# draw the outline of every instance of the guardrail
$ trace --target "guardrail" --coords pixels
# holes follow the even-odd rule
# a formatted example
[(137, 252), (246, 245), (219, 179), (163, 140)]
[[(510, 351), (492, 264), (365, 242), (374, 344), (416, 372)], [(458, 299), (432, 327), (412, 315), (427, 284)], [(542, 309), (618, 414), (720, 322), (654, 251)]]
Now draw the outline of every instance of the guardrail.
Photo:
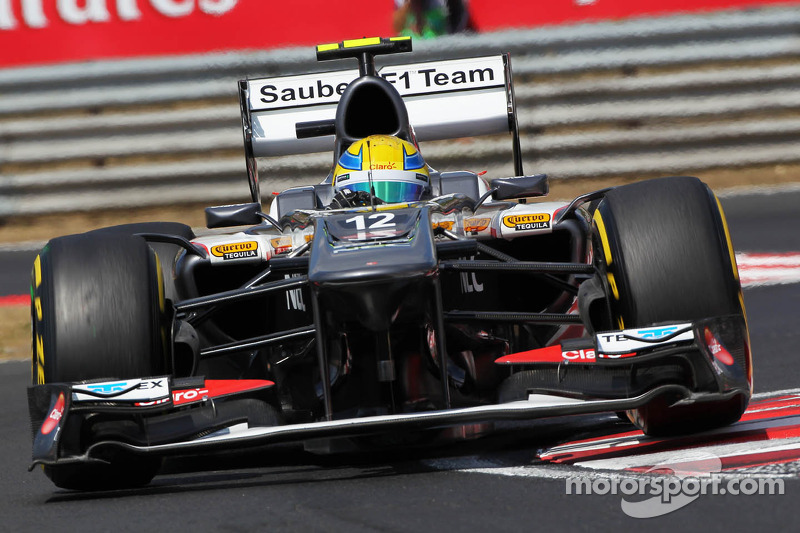
[[(415, 60), (512, 52), (525, 170), (549, 173), (553, 179), (626, 174), (694, 172), (709, 168), (800, 161), (800, 10), (791, 7), (598, 23), (443, 38), (415, 43)], [(248, 199), (235, 80), (246, 77), (325, 70), (339, 66), (317, 63), (310, 48), (0, 70), (0, 216), (195, 202), (221, 203)], [(421, 150), (435, 168), (488, 170), (491, 177), (512, 174), (508, 139), (489, 138), (424, 144)], [(289, 186), (318, 182), (331, 168), (330, 153), (260, 160), (262, 190), (281, 190)]]

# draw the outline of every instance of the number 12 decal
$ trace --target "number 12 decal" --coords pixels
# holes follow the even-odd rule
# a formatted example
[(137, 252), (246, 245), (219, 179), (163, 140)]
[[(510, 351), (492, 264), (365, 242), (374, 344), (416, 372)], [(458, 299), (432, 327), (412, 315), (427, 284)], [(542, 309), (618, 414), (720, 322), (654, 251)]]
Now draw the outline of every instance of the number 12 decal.
[(347, 224), (354, 223), (357, 231), (357, 235), (356, 240), (367, 240), (367, 231), (368, 229), (371, 237), (386, 237), (394, 235), (392, 230), (397, 224), (391, 221), (396, 217), (394, 213), (376, 213), (368, 215), (357, 215), (343, 221)]

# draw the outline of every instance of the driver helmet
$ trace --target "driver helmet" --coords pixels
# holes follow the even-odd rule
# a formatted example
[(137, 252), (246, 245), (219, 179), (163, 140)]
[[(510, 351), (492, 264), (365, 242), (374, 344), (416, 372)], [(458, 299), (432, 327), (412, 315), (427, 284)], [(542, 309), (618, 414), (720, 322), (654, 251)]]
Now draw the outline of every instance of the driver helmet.
[[(387, 203), (397, 203), (419, 201), (430, 189), (430, 180), (428, 168), (417, 148), (410, 142), (388, 135), (371, 135), (354, 143), (343, 153), (334, 169), (333, 180), (334, 194), (346, 189), (356, 192), (364, 191)], [(370, 190), (370, 172), (372, 185)]]

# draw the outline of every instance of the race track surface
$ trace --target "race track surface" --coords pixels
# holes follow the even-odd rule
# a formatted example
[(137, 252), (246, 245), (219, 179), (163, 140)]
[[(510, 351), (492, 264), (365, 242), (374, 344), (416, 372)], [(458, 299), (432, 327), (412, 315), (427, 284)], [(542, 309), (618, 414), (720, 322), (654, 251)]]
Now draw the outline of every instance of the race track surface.
[[(30, 457), (30, 435), (25, 394), (30, 372), (26, 362), (0, 363), (0, 422), (4, 430), (0, 445), (0, 502), (1, 530), (10, 531), (202, 531), (315, 530), (333, 531), (554, 530), (613, 531), (638, 529), (650, 531), (791, 530), (800, 528), (798, 462), (774, 459), (747, 471), (747, 478), (770, 476), (784, 480), (784, 495), (702, 495), (667, 515), (644, 519), (632, 518), (621, 509), (625, 495), (566, 495), (566, 478), (620, 479), (634, 475), (623, 469), (628, 456), (618, 454), (601, 469), (560, 462), (554, 464), (538, 461), (536, 452), (553, 453), (566, 441), (630, 432), (631, 428), (610, 416), (573, 418), (545, 421), (483, 439), (432, 450), (397, 450), (368, 454), (319, 457), (291, 450), (263, 450), (260, 454), (170, 461), (151, 485), (139, 490), (81, 494), (57, 490), (39, 471), (26, 472)], [(797, 368), (800, 328), (800, 283), (783, 283), (745, 289), (755, 363), (756, 394), (800, 388), (800, 372)], [(723, 199), (734, 243), (738, 252), (769, 253), (800, 252), (800, 193), (765, 196), (740, 196)], [(765, 434), (782, 434), (789, 449), (800, 441), (800, 403), (794, 392), (756, 399), (765, 409), (753, 415)], [(25, 294), (29, 269), (23, 252), (0, 253), (3, 276), (0, 294)], [(664, 449), (670, 462), (692, 459), (687, 447), (713, 444), (713, 453), (721, 457), (732, 449), (727, 437), (694, 438)], [(744, 441), (737, 452), (767, 449), (773, 441)], [(728, 478), (744, 475), (727, 471)]]

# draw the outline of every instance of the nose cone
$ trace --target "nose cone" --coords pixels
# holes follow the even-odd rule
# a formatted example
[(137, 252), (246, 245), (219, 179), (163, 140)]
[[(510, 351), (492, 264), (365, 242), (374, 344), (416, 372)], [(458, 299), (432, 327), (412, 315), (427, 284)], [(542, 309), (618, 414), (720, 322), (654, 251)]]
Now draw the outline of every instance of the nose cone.
[(401, 308), (409, 302), (428, 296), (433, 277), (437, 272), (437, 260), (428, 209), (424, 208), (407, 208), (380, 212), (370, 211), (323, 217), (317, 221), (309, 266), (309, 281), (326, 313), (340, 313), (339, 319), (347, 320), (346, 314), (352, 314), (351, 320), (357, 320), (370, 329), (385, 330), (397, 316)]

